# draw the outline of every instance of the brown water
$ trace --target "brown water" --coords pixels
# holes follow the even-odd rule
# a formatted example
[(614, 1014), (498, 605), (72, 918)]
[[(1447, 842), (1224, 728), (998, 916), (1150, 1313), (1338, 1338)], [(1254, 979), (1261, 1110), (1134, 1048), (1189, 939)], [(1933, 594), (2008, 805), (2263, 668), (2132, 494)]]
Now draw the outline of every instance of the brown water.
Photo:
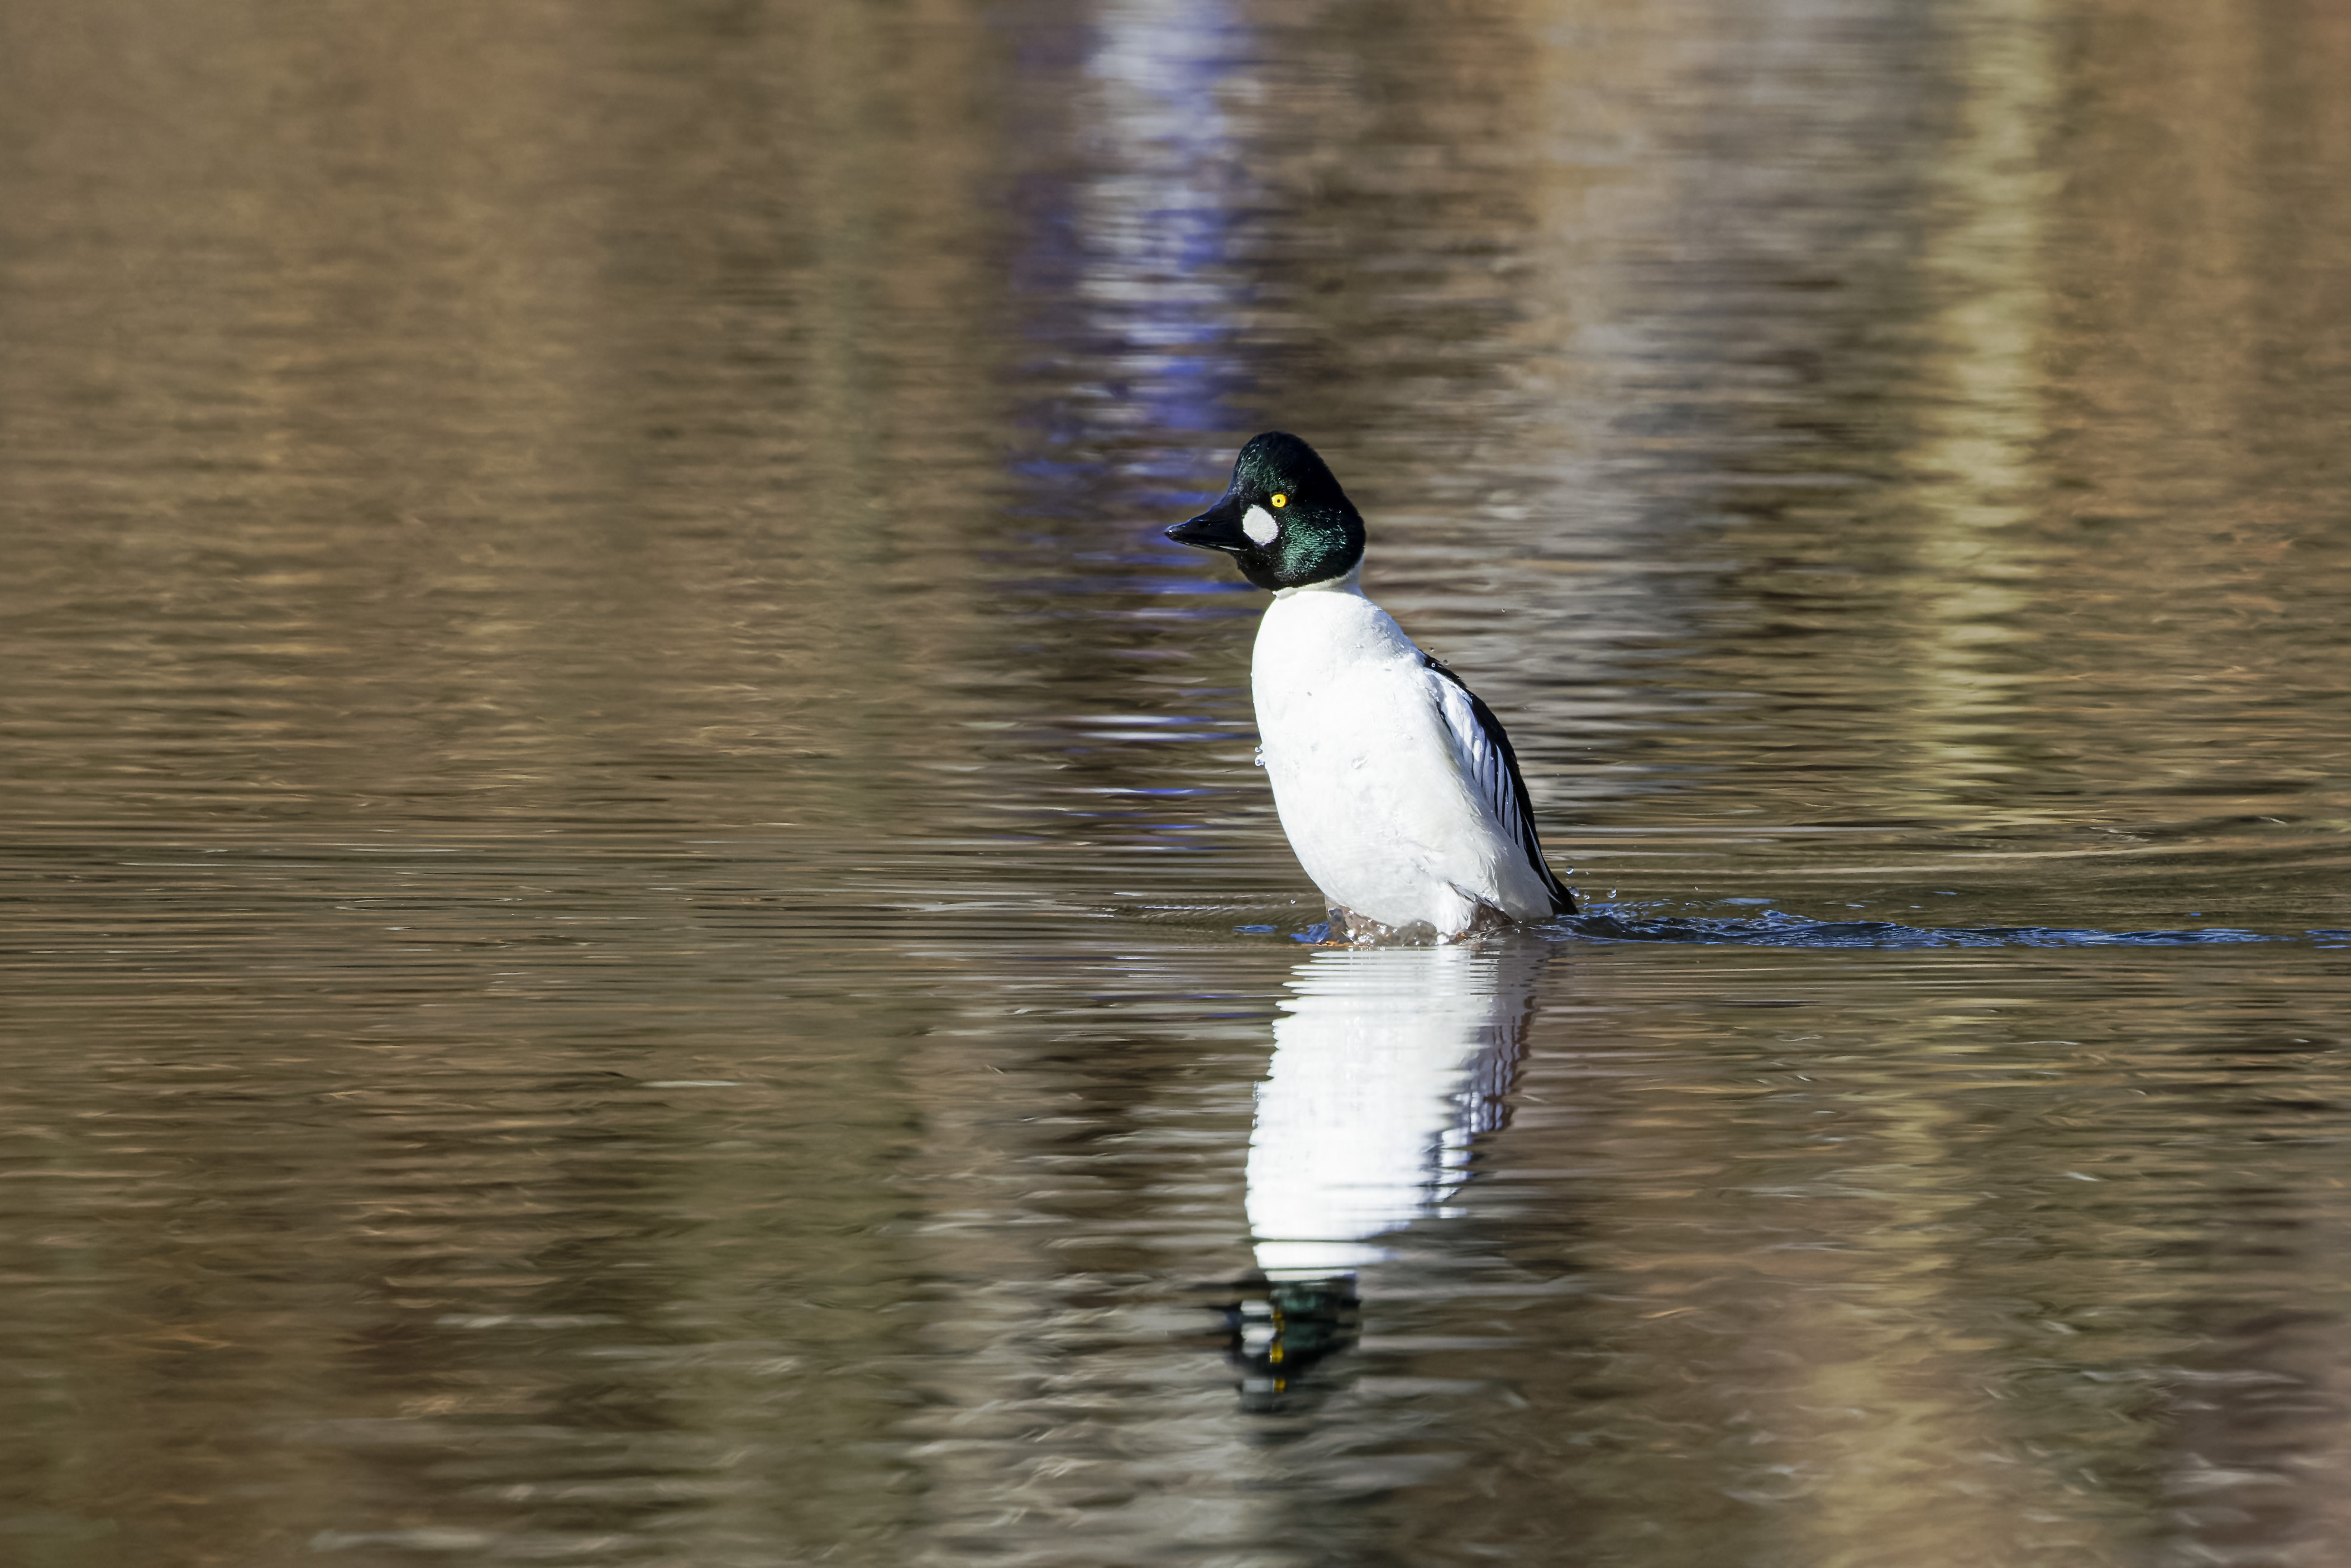
[[(1578, 5), (1063, 2), (323, 5), (28, 0), (0, 9), (0, 1561), (43, 1568), (331, 1563), (1867, 1565), (2331, 1563), (2351, 1559), (2351, 10), (2098, 0), (1595, 0)], [(1472, 950), (1316, 951), (1290, 940), (1320, 917), (1253, 767), (1245, 666), (1258, 596), (1157, 533), (1219, 488), (1238, 442), (1273, 424), (1316, 441), (1372, 519), (1369, 589), (1510, 721), (1550, 841), (1594, 914)]]

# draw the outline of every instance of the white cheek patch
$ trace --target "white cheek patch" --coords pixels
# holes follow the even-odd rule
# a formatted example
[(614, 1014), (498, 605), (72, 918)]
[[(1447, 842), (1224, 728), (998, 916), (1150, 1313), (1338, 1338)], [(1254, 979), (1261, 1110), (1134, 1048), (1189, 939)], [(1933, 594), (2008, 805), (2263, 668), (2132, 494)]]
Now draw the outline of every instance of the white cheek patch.
[(1243, 531), (1253, 543), (1262, 546), (1271, 541), (1279, 534), (1279, 526), (1272, 515), (1262, 507), (1253, 505), (1248, 509), (1243, 521)]

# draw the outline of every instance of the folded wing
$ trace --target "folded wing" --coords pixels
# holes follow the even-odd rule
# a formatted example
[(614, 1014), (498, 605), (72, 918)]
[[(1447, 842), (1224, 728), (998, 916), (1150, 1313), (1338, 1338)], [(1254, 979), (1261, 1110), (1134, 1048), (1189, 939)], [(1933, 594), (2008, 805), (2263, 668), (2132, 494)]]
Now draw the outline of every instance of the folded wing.
[(1518, 845), (1551, 895), (1553, 914), (1573, 913), (1573, 897), (1555, 877), (1545, 860), (1526, 787), (1508, 736), (1496, 716), (1449, 668), (1423, 653), (1428, 668), (1442, 678), (1438, 686), (1439, 709), (1464, 762), (1473, 789), (1508, 841)]

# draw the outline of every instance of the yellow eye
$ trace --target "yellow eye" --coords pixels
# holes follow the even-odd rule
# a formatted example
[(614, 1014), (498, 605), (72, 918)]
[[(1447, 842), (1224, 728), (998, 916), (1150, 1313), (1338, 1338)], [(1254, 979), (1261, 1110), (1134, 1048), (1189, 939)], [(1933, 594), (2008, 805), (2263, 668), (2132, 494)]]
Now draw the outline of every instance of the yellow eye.
[(1270, 497), (1270, 503), (1273, 507), (1280, 508), (1285, 507), (1288, 499), (1286, 494), (1277, 493)]

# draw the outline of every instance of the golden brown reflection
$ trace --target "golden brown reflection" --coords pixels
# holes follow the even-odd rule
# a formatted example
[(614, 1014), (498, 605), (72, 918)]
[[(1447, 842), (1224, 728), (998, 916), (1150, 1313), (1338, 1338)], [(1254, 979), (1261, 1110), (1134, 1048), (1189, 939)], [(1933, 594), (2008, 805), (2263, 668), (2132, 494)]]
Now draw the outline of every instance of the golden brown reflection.
[(1928, 172), (1930, 218), (1918, 270), (1932, 302), (1921, 361), (1920, 429), (1902, 460), (1920, 517), (1908, 623), (1919, 644), (1903, 662), (1918, 686), (1908, 706), (1917, 731), (1903, 751), (1919, 793), (1947, 799), (1984, 789), (2022, 770), (2003, 712), (2037, 682), (2022, 672), (1989, 667), (1984, 653), (2025, 638), (2036, 546), (2030, 528), (2048, 486), (2038, 466), (2048, 437), (2042, 371), (2048, 339), (2045, 258), (2050, 204), (2062, 179), (2041, 154), (2054, 112), (2056, 40), (2048, 6), (2028, 3), (1980, 8), (1955, 36), (1955, 123), (1943, 156)]

